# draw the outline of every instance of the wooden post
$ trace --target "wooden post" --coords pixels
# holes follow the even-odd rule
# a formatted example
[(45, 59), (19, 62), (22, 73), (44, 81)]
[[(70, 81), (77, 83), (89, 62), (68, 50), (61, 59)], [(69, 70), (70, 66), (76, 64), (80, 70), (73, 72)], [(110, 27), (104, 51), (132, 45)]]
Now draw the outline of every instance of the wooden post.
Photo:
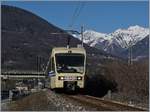
[(111, 99), (111, 90), (109, 90), (108, 93), (108, 98)]

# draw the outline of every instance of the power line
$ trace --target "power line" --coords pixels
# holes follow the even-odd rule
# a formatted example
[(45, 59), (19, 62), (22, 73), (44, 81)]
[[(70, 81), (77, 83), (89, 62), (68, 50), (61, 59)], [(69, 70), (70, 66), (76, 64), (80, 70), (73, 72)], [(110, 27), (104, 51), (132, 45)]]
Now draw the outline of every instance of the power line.
[(68, 26), (71, 27), (72, 27), (74, 19), (74, 18), (79, 9), (80, 3), (80, 1), (77, 5), (75, 10), (72, 16), (70, 25)]
[(71, 29), (73, 25), (74, 25), (75, 21), (79, 16), (85, 4), (85, 2), (79, 2), (79, 3), (76, 8), (74, 12), (71, 20), (71, 24), (69, 26)]
[(80, 6), (79, 10), (76, 15), (75, 18), (75, 19), (80, 15), (82, 8), (83, 10), (84, 5), (83, 1)]
[(74, 19), (75, 16), (79, 9), (80, 1), (76, 8), (71, 19), (71, 24), (69, 26), (71, 27), (73, 23)]

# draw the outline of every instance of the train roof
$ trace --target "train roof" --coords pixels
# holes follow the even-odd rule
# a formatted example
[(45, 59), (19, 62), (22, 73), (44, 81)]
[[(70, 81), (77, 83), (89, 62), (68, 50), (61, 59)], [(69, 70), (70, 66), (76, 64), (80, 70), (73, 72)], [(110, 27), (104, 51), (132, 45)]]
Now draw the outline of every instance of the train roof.
[(74, 53), (78, 53), (85, 54), (86, 52), (84, 48), (82, 47), (74, 47), (70, 48), (64, 47), (54, 47), (52, 50), (52, 55), (56, 54), (57, 53), (68, 53), (69, 52)]

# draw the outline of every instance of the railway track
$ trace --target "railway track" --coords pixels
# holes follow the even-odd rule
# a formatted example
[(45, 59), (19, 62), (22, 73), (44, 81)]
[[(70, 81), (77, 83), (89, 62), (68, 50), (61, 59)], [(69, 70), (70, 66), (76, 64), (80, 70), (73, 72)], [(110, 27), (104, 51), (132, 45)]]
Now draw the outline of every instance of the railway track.
[(91, 106), (96, 108), (97, 111), (148, 111), (148, 110), (136, 107), (131, 106), (124, 104), (112, 101), (104, 100), (100, 98), (95, 97), (86, 95), (67, 95), (67, 97), (68, 97), (79, 102), (84, 104), (85, 105)]

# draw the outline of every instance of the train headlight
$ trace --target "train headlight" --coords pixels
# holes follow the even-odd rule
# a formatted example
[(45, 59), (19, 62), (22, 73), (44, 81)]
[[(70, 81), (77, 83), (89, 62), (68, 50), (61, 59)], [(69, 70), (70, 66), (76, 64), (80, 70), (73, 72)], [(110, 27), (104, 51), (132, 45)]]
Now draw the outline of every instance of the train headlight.
[(79, 76), (78, 75), (77, 80), (82, 80), (82, 78), (83, 77)]
[(64, 76), (59, 76), (58, 79), (60, 80), (64, 80)]

